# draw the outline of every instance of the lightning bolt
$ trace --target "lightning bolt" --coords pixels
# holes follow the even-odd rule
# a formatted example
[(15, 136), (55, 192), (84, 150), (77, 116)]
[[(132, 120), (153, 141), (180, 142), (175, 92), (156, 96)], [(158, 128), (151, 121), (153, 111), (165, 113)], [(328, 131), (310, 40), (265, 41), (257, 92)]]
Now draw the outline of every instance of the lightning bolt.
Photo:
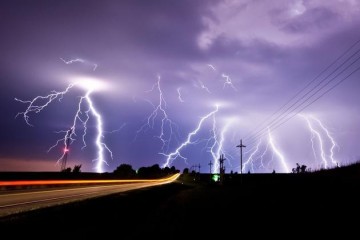
[(208, 64), (206, 65), (214, 71), (216, 71), (216, 69), (212, 64)]
[(179, 147), (175, 149), (176, 150), (168, 154), (162, 153), (159, 154), (166, 156), (166, 161), (163, 165), (162, 168), (170, 166), (173, 161), (178, 158), (181, 158), (185, 160), (185, 161), (188, 159), (181, 155), (181, 150), (189, 145), (191, 145), (197, 143), (193, 141), (192, 138), (198, 133), (202, 126), (205, 121), (206, 120), (213, 116), (218, 112), (220, 106), (216, 105), (216, 109), (205, 116), (201, 118), (197, 126), (193, 131), (189, 133), (186, 139), (183, 143), (181, 143)]
[[(83, 148), (86, 147), (85, 137), (87, 132), (87, 124), (90, 117), (89, 114), (90, 113), (95, 117), (97, 133), (95, 141), (98, 150), (97, 154), (97, 158), (94, 160), (97, 162), (95, 167), (97, 172), (103, 172), (103, 163), (107, 164), (104, 155), (105, 150), (108, 151), (112, 159), (112, 152), (103, 141), (104, 136), (103, 123), (102, 117), (95, 107), (91, 99), (90, 95), (94, 89), (89, 81), (89, 83), (81, 84), (83, 86), (87, 86), (87, 91), (85, 95), (81, 97), (79, 101), (77, 110), (73, 119), (73, 123), (69, 130), (65, 131), (60, 131), (57, 133), (65, 133), (65, 137), (58, 139), (56, 143), (48, 149), (48, 152), (61, 143), (59, 142), (63, 142), (64, 146), (64, 152), (62, 156), (58, 159), (57, 164), (61, 160), (69, 149), (68, 150), (66, 142), (69, 138), (72, 143), (75, 139), (78, 122), (80, 122), (84, 129), (82, 137), (83, 144)], [(38, 113), (40, 112), (56, 99), (60, 101), (69, 90), (79, 83), (77, 82), (69, 85), (65, 90), (60, 92), (56, 91), (52, 91), (51, 94), (44, 96), (36, 96), (33, 100), (27, 101), (20, 100), (15, 97), (15, 100), (29, 105), (28, 106), (25, 111), (17, 114), (16, 117), (19, 115), (23, 115), (25, 121), (28, 125), (32, 126), (29, 122), (29, 113)]]
[[(337, 144), (334, 139), (331, 135), (330, 133), (324, 125), (320, 120), (312, 116), (306, 117), (308, 116), (301, 115), (300, 116), (306, 120), (308, 127), (312, 134), (312, 136), (316, 136), (319, 142), (320, 155), (321, 157), (324, 168), (328, 168), (328, 162), (326, 154), (324, 149), (325, 147), (325, 141), (320, 131), (316, 130), (310, 120), (312, 120), (316, 122), (325, 133), (327, 138), (331, 142), (331, 146), (329, 150), (330, 154), (329, 158), (332, 164), (337, 166), (338, 162), (334, 159), (334, 150), (337, 145)], [(315, 156), (316, 158), (316, 153), (313, 140), (312, 141), (312, 148)]]
[[(229, 156), (230, 157), (232, 158), (232, 156), (224, 151), (225, 134), (228, 130), (229, 126), (231, 125), (232, 121), (226, 121), (228, 122), (224, 125), (219, 134), (216, 125), (217, 125), (216, 118), (215, 113), (213, 116), (213, 124), (211, 132), (212, 134), (211, 138), (208, 139), (208, 144), (210, 141), (214, 141), (209, 150), (214, 161), (213, 170), (214, 173), (218, 172), (219, 166), (219, 158), (222, 153), (227, 160)], [(220, 135), (220, 139), (219, 140), (218, 135)]]
[(76, 59), (72, 59), (67, 61), (62, 58), (59, 58), (66, 64), (72, 64), (77, 62), (84, 63), (85, 63), (85, 60), (78, 58)]
[(248, 164), (252, 164), (251, 165), (252, 172), (254, 172), (254, 168), (253, 164), (254, 160), (254, 156), (259, 150), (259, 148), (262, 142), (262, 139), (260, 139), (257, 145), (254, 147), (249, 151), (244, 154), (246, 154), (250, 152), (251, 152), (251, 153), (246, 161), (244, 162), (242, 171), (244, 172), (245, 169)]
[(269, 127), (268, 130), (268, 140), (271, 147), (274, 153), (277, 155), (280, 162), (283, 167), (284, 171), (288, 173), (290, 172), (288, 167), (284, 156), (283, 155), (275, 145), (275, 143), (270, 131)]
[(269, 145), (269, 141), (266, 145), (266, 147), (264, 151), (260, 157), (260, 166), (263, 168), (265, 168), (264, 163), (264, 157), (266, 154), (268, 150)]
[[(162, 114), (161, 121), (160, 130), (160, 134), (156, 137), (160, 139), (162, 143), (161, 151), (162, 150), (166, 147), (167, 148), (168, 148), (173, 135), (174, 135), (174, 128), (172, 127), (176, 127), (176, 125), (169, 117), (166, 111), (167, 104), (164, 98), (160, 83), (161, 83), (161, 78), (162, 77), (158, 76), (158, 80), (156, 84), (154, 84), (152, 88), (145, 92), (151, 92), (155, 90), (155, 88), (158, 90), (159, 94), (159, 101), (157, 106), (156, 106), (150, 102), (153, 107), (154, 105), (154, 109), (153, 111), (148, 117), (146, 123), (144, 123), (137, 132), (135, 137), (135, 141), (140, 132), (144, 131), (145, 128), (154, 128), (155, 121), (158, 116)], [(166, 139), (165, 128), (167, 125), (170, 132), (167, 137)]]
[(330, 149), (330, 157), (332, 164), (336, 165), (337, 167), (338, 163), (334, 158), (334, 150), (336, 146), (338, 146), (334, 139), (331, 135), (327, 128), (326, 128), (320, 120), (312, 116), (310, 117), (317, 122), (326, 134), (332, 145)]
[(177, 88), (177, 90), (179, 102), (183, 103), (184, 101), (182, 98), (181, 92), (181, 88)]
[(226, 85), (229, 85), (232, 89), (233, 87), (234, 91), (238, 91), (237, 90), (233, 84), (230, 77), (228, 77), (230, 76), (223, 73), (222, 73), (221, 77), (222, 76), (225, 80), (223, 87), (224, 89)]
[[(56, 99), (60, 100), (61, 101), (64, 95), (69, 92), (69, 91), (74, 85), (75, 84), (70, 84), (65, 90), (60, 92), (54, 91), (53, 91), (49, 94), (45, 96), (38, 96), (31, 100), (26, 101), (15, 98), (15, 100), (28, 105), (27, 109), (23, 112), (19, 112), (15, 117), (15, 118), (19, 116), (19, 115), (23, 115), (25, 122), (30, 126), (34, 126), (29, 123), (29, 114), (33, 112), (35, 113), (39, 113), (40, 112)], [(46, 102), (41, 105), (37, 105), (37, 102)]]
[(76, 63), (77, 62), (86, 64), (94, 66), (93, 67), (93, 71), (95, 71), (98, 66), (96, 63), (91, 63), (85, 60), (80, 58), (72, 59), (71, 59), (67, 61), (62, 58), (59, 59), (62, 60), (65, 64), (69, 65), (70, 64)]
[(203, 82), (199, 80), (200, 85), (201, 89), (202, 89), (209, 93), (210, 94), (211, 94), (210, 90), (205, 86)]

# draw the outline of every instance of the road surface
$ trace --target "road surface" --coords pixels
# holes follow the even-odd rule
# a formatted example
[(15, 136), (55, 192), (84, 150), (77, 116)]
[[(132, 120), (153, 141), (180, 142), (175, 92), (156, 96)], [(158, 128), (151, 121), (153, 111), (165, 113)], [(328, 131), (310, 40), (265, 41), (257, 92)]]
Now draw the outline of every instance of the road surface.
[[(11, 193), (11, 191), (7, 191), (0, 194), (0, 217), (1, 217), (17, 213), (45, 207), (57, 205), (86, 199), (96, 197), (143, 188), (166, 184), (174, 181), (178, 178), (180, 174), (176, 174), (168, 178), (152, 180), (122, 180), (117, 183), (109, 183), (105, 185), (95, 185), (78, 186), (63, 188), (52, 188), (48, 190), (35, 190), (31, 189), (18, 193)], [(84, 181), (84, 183), (89, 184), (89, 181)], [(31, 182), (27, 182), (28, 185), (31, 185)], [(52, 186), (55, 181), (51, 181)], [(9, 185), (15, 184), (9, 182)], [(92, 183), (96, 183), (95, 179)], [(6, 185), (3, 181), (2, 185)], [(44, 186), (44, 181), (42, 181)]]

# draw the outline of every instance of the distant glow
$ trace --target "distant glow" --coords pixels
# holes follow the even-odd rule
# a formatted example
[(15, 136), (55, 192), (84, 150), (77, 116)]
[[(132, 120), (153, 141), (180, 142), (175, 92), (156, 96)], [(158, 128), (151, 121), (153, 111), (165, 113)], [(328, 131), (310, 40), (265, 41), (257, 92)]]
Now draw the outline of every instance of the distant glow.
[(71, 80), (73, 83), (73, 84), (78, 86), (81, 88), (82, 88), (87, 91), (98, 91), (110, 89), (109, 88), (108, 84), (105, 83), (105, 81), (95, 78), (84, 76), (71, 76)]

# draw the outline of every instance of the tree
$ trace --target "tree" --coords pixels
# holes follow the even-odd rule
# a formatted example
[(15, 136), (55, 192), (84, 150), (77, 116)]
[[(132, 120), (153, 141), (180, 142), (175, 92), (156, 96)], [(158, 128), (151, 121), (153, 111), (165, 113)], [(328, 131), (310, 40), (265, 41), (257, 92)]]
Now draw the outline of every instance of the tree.
[(189, 168), (184, 168), (183, 170), (183, 174), (188, 174), (189, 172)]
[(81, 166), (83, 165), (79, 164), (81, 165), (75, 165), (72, 171), (74, 173), (80, 173), (81, 171)]
[(120, 177), (125, 178), (132, 178), (136, 175), (136, 171), (133, 169), (131, 165), (127, 164), (121, 164), (121, 165), (117, 167), (114, 171), (114, 174)]
[(61, 171), (61, 172), (70, 173), (71, 172), (71, 168), (69, 167), (67, 168), (66, 168), (62, 170)]

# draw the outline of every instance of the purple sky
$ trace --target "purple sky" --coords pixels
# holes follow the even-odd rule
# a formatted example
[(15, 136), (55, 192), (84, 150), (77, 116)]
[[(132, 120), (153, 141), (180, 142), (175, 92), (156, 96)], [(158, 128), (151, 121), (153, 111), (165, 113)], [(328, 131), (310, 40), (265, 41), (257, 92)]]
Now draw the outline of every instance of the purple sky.
[[(200, 164), (202, 172), (209, 172), (208, 162), (216, 163), (220, 152), (226, 156), (226, 172), (240, 170), (240, 157), (238, 145), (241, 138), (246, 146), (243, 157), (244, 171), (259, 172), (288, 172), (298, 162), (313, 169), (351, 163), (360, 159), (358, 137), (360, 133), (360, 117), (359, 72), (351, 73), (360, 66), (356, 60), (359, 56), (360, 43), (356, 45), (309, 86), (292, 102), (270, 118), (273, 113), (286, 103), (360, 38), (360, 3), (355, 0), (342, 0), (322, 1), (318, 0), (242, 1), (170, 1), (166, 0), (78, 1), (28, 1), (6, 0), (0, 2), (0, 76), (2, 93), (0, 97), (1, 118), (0, 171), (59, 171), (56, 162), (62, 154), (63, 144), (46, 151), (65, 135), (55, 132), (67, 130), (72, 125), (81, 97), (85, 95), (89, 86), (86, 79), (95, 79), (107, 86), (102, 89), (95, 89), (90, 96), (96, 110), (102, 116), (104, 132), (102, 140), (113, 153), (113, 160), (105, 150), (104, 159), (109, 164), (102, 167), (102, 171), (112, 171), (122, 163), (131, 164), (135, 169), (157, 163), (162, 166), (167, 163), (181, 170)], [(75, 141), (71, 145), (67, 165), (82, 164), (82, 171), (97, 171), (96, 117), (90, 113), (87, 125), (86, 148), (82, 148), (83, 125), (77, 120)], [(39, 95), (46, 96), (53, 90), (62, 91), (75, 81), (85, 86), (73, 86), (60, 102), (57, 98), (39, 113), (29, 112), (30, 127), (21, 114), (15, 119), (16, 113), (25, 111), (28, 105), (14, 99), (31, 100)], [(182, 147), (190, 132), (196, 129), (202, 117), (216, 110), (218, 105), (218, 111), (203, 121), (199, 130), (188, 139), (193, 143)], [(180, 147), (179, 156), (167, 161), (169, 155)], [(296, 111), (284, 112), (293, 102)], [(329, 131), (328, 135), (316, 119), (320, 120)], [(307, 117), (314, 131), (310, 130), (305, 117)], [(269, 142), (268, 127), (274, 142)], [(161, 96), (157, 85), (160, 76)], [(160, 109), (151, 117), (160, 102)], [(164, 109), (168, 118), (163, 121)], [(302, 116), (295, 114), (307, 105), (301, 112)], [(63, 61), (80, 60), (67, 64)], [(287, 121), (278, 127), (282, 119)], [(302, 98), (310, 89), (315, 89)], [(164, 127), (162, 136), (161, 126), (162, 122)], [(338, 143), (333, 146), (331, 139)]]

